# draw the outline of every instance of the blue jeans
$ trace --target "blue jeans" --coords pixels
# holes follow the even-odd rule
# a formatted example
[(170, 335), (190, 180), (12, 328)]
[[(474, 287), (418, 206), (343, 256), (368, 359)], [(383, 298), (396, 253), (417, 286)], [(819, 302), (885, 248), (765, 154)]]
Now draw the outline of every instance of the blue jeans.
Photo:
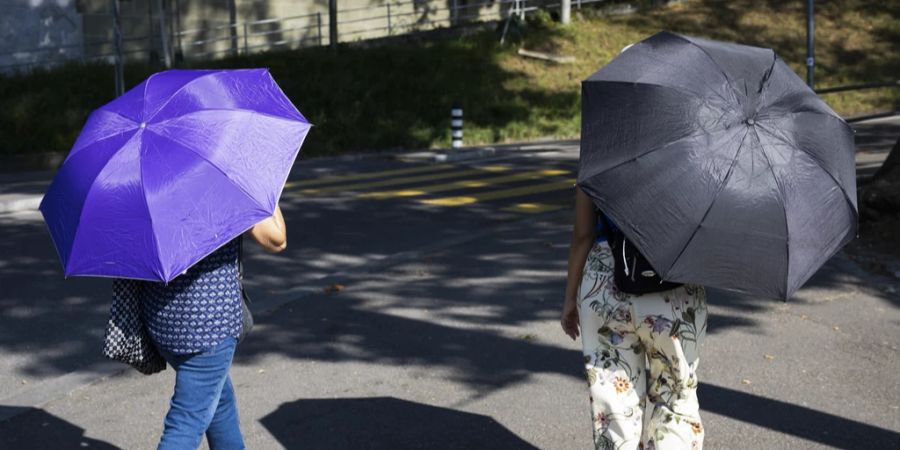
[(211, 450), (241, 450), (245, 448), (240, 430), (234, 390), (228, 373), (232, 360), (237, 342), (236, 338), (229, 338), (208, 352), (183, 355), (175, 355), (160, 349), (160, 353), (176, 371), (176, 381), (169, 411), (165, 419), (163, 434), (157, 450), (194, 450), (198, 448), (205, 432)]

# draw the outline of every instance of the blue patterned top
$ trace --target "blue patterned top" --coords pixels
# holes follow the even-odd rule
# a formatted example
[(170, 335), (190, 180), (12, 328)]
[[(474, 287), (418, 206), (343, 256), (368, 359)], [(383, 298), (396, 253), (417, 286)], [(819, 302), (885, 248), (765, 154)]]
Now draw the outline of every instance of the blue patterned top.
[(242, 327), (242, 314), (240, 281), (238, 277), (238, 240), (234, 239), (193, 266), (184, 274), (173, 280), (168, 284), (143, 281), (138, 283), (140, 290), (141, 315), (151, 338), (157, 346), (173, 354), (186, 354), (203, 352), (215, 347), (229, 337), (238, 337)]
[[(608, 233), (604, 224), (604, 213), (597, 210), (598, 217), (595, 230), (595, 243), (604, 242), (608, 240)], [(607, 220), (612, 221), (607, 216)]]

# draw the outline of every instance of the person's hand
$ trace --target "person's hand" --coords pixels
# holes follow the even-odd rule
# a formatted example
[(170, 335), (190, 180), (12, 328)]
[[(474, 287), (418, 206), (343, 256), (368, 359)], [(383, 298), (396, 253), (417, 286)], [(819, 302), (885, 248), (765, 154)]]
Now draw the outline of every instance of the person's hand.
[(564, 302), (561, 317), (561, 325), (565, 333), (574, 340), (579, 336), (579, 322), (578, 311), (575, 299), (573, 298), (567, 298)]

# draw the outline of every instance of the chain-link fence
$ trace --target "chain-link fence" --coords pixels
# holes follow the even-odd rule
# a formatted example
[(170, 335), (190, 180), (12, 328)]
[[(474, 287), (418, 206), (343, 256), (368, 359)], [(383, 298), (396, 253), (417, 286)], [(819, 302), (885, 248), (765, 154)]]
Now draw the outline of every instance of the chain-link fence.
[[(133, 6), (120, 14), (119, 21), (122, 34), (122, 56), (127, 61), (161, 61), (167, 51), (176, 61), (204, 59), (274, 50), (329, 45), (329, 18), (327, 10), (308, 14), (243, 21), (229, 21), (203, 20), (199, 26), (183, 27), (179, 15), (168, 12), (164, 15), (165, 29), (159, 20), (159, 13), (149, 1), (146, 14), (137, 14)], [(560, 7), (559, 0), (442, 0), (413, 0), (409, 1), (391, 1), (369, 6), (338, 9), (336, 16), (339, 42), (360, 41), (479, 22), (503, 20), (516, 15), (522, 17), (539, 8), (556, 9)], [(0, 52), (0, 71), (26, 71), (36, 67), (50, 67), (64, 63), (97, 61), (113, 63), (115, 56), (115, 44), (111, 32), (97, 33), (84, 32), (80, 43)], [(107, 22), (111, 31), (112, 15), (108, 13), (81, 13), (85, 30), (103, 29), (102, 25)], [(572, 0), (572, 8), (577, 10), (584, 5), (604, 2), (609, 0)], [(163, 29), (168, 45), (164, 45)]]

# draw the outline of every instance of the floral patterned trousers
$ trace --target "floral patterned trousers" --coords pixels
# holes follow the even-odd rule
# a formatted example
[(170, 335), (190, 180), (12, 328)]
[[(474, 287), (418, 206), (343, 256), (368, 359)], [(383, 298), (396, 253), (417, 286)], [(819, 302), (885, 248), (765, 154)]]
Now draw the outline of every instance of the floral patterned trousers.
[(588, 258), (579, 292), (579, 314), (586, 374), (590, 393), (595, 449), (701, 449), (704, 435), (696, 392), (698, 384), (696, 372), (699, 363), (698, 346), (705, 333), (707, 314), (705, 290), (699, 286), (687, 285), (668, 291), (637, 296), (617, 291), (613, 282), (612, 255), (606, 241), (595, 245)]

